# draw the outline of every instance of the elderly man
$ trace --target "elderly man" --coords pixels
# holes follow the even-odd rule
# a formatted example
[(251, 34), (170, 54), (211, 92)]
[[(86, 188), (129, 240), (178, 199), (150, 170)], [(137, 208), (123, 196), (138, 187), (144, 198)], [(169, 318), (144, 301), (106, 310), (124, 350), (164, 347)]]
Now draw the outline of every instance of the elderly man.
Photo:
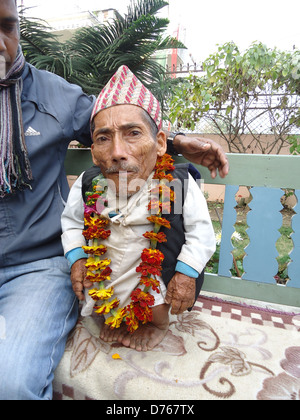
[[(64, 161), (69, 142), (76, 139), (87, 146), (91, 145), (89, 120), (96, 98), (86, 96), (79, 87), (67, 83), (56, 75), (41, 71), (26, 63), (19, 44), (18, 12), (15, 0), (0, 0), (0, 52), (3, 74), (3, 61), (5, 61), (5, 71), (0, 80), (0, 113), (1, 117), (0, 132), (0, 318), (1, 322), (0, 341), (0, 399), (51, 399), (54, 371), (63, 354), (67, 337), (77, 320), (77, 299), (72, 290), (69, 267), (63, 256), (60, 219), (69, 191), (64, 169)], [(223, 177), (228, 171), (227, 160), (221, 148), (214, 143), (205, 144), (198, 138), (190, 140), (178, 135), (174, 140), (174, 147), (188, 158), (208, 166), (214, 177), (218, 168)]]
[[(126, 66), (122, 65), (98, 96), (92, 116), (92, 155), (95, 166), (80, 176), (72, 189), (62, 217), (62, 239), (65, 253), (72, 266), (71, 276), (75, 293), (81, 292), (82, 286), (91, 286), (83, 311), (84, 315), (90, 315), (96, 301), (97, 313), (106, 315), (107, 320), (99, 336), (105, 341), (118, 341), (124, 345), (140, 351), (150, 351), (161, 342), (169, 328), (169, 308), (173, 314), (180, 314), (192, 307), (199, 294), (202, 285), (204, 267), (215, 251), (214, 232), (205, 200), (199, 188), (190, 173), (197, 171), (188, 164), (173, 166), (165, 154), (167, 146), (166, 134), (161, 130), (162, 120), (159, 102)], [(175, 204), (171, 205), (173, 195), (167, 181), (170, 176), (174, 178), (176, 195)], [(155, 191), (159, 191), (153, 184), (162, 177), (161, 186), (164, 192), (156, 197), (148, 197)], [(106, 178), (107, 188), (95, 186), (101, 175)], [(162, 172), (161, 165), (165, 160), (173, 175)], [(144, 291), (140, 288), (150, 282), (154, 292)], [(155, 207), (156, 216), (152, 219), (149, 203)], [(91, 240), (91, 247), (85, 248), (85, 238)], [(110, 227), (103, 232), (102, 226), (97, 232), (99, 223)], [(93, 279), (98, 289), (85, 280)], [(87, 227), (83, 238), (84, 216)], [(89, 196), (96, 200), (91, 207)], [(87, 260), (86, 250), (93, 256)], [(100, 187), (100, 196), (93, 197)], [(105, 256), (100, 260), (99, 253)], [(158, 244), (152, 245), (156, 238)], [(124, 321), (129, 327), (129, 334)], [(106, 206), (101, 205), (104, 199)]]

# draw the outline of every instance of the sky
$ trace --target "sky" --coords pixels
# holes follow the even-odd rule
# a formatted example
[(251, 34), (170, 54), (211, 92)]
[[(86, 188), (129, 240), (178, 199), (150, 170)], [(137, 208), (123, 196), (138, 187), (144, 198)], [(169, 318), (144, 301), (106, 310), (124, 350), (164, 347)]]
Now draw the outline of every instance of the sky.
[[(169, 7), (163, 8), (162, 15), (170, 18), (169, 30), (172, 35), (179, 26), (180, 36), (195, 61), (199, 63), (217, 51), (217, 44), (221, 45), (232, 40), (238, 45), (241, 51), (245, 50), (255, 41), (262, 42), (271, 48), (277, 47), (278, 49), (290, 51), (295, 47), (300, 49), (300, 0), (210, 0), (169, 0)], [(24, 7), (36, 6), (30, 11), (29, 15), (45, 18), (72, 12), (111, 8), (115, 8), (122, 14), (126, 13), (130, 0), (23, 0)], [(22, 0), (18, 0), (20, 5)]]

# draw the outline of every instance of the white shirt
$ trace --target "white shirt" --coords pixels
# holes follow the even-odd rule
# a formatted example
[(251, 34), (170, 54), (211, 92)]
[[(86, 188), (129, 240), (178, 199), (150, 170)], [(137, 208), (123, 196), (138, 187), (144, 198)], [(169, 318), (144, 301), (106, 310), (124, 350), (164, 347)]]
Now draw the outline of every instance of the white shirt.
[[(115, 294), (120, 300), (120, 308), (130, 303), (130, 294), (138, 286), (140, 274), (136, 272), (136, 268), (140, 263), (141, 254), (144, 248), (149, 248), (149, 241), (143, 237), (144, 232), (152, 230), (152, 224), (146, 219), (150, 214), (147, 208), (150, 198), (150, 192), (153, 187), (152, 182), (153, 172), (142, 189), (128, 199), (116, 200), (115, 195), (109, 188), (107, 195), (108, 205), (101, 214), (105, 217), (112, 213), (117, 213), (117, 216), (110, 218), (110, 224), (111, 236), (104, 242), (108, 249), (105, 258), (111, 259), (112, 276), (108, 286), (114, 286)], [(182, 210), (184, 223), (186, 241), (181, 250), (177, 259), (191, 267), (200, 274), (216, 249), (215, 237), (206, 201), (199, 187), (193, 178), (189, 174), (189, 179), (187, 183), (187, 193)], [(86, 245), (85, 239), (82, 234), (84, 227), (84, 205), (82, 197), (82, 174), (72, 187), (67, 204), (62, 216), (62, 242), (65, 254), (75, 249)], [(164, 284), (161, 280), (161, 295), (156, 297), (156, 305), (161, 304), (166, 292)]]

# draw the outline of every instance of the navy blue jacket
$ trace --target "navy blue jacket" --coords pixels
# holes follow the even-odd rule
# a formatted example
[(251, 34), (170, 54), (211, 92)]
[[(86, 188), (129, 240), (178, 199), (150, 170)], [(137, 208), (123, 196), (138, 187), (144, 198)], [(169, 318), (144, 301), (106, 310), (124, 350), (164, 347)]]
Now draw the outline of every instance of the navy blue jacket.
[(0, 199), (0, 267), (12, 266), (57, 256), (63, 256), (61, 241), (61, 215), (69, 193), (69, 189), (64, 169), (64, 162), (68, 146), (71, 140), (76, 140), (90, 147), (91, 143), (89, 121), (95, 99), (84, 94), (79, 87), (68, 83), (63, 79), (51, 73), (39, 70), (26, 63), (23, 79), (22, 108), (25, 137), (34, 178), (31, 189)]

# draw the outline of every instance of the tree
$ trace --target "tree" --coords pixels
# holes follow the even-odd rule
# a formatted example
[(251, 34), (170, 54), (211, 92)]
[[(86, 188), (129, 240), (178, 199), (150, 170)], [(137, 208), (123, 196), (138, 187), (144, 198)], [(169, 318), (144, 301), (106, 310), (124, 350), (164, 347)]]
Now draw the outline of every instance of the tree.
[(72, 83), (79, 84), (87, 94), (97, 94), (121, 65), (127, 65), (152, 91), (163, 104), (164, 98), (160, 88), (162, 79), (166, 78), (166, 69), (154, 60), (153, 55), (157, 51), (185, 47), (182, 43), (173, 38), (164, 36), (166, 30), (169, 23), (168, 19), (160, 18), (155, 15), (169, 3), (162, 0), (136, 0), (128, 9), (128, 14), (109, 23), (96, 25), (78, 30), (71, 40), (65, 43), (60, 43), (58, 38), (51, 34), (42, 22), (30, 19), (21, 18), (21, 39), (26, 59), (40, 69), (45, 69), (56, 73)]
[[(289, 137), (293, 129), (299, 124), (300, 84), (300, 52), (289, 53), (271, 49), (260, 43), (255, 43), (242, 55), (235, 43), (227, 43), (218, 48), (217, 54), (211, 54), (203, 64), (203, 76), (199, 77), (191, 75), (179, 86), (170, 103), (170, 118), (173, 123), (177, 123), (178, 127), (194, 130), (198, 121), (203, 117), (209, 123), (215, 133), (219, 134), (227, 143), (230, 152), (240, 152), (245, 153), (258, 148), (261, 153), (279, 153), (283, 146), (289, 144)], [(268, 127), (273, 136), (266, 141), (258, 125), (263, 117), (268, 123)], [(250, 143), (245, 144), (245, 134), (252, 134)]]

